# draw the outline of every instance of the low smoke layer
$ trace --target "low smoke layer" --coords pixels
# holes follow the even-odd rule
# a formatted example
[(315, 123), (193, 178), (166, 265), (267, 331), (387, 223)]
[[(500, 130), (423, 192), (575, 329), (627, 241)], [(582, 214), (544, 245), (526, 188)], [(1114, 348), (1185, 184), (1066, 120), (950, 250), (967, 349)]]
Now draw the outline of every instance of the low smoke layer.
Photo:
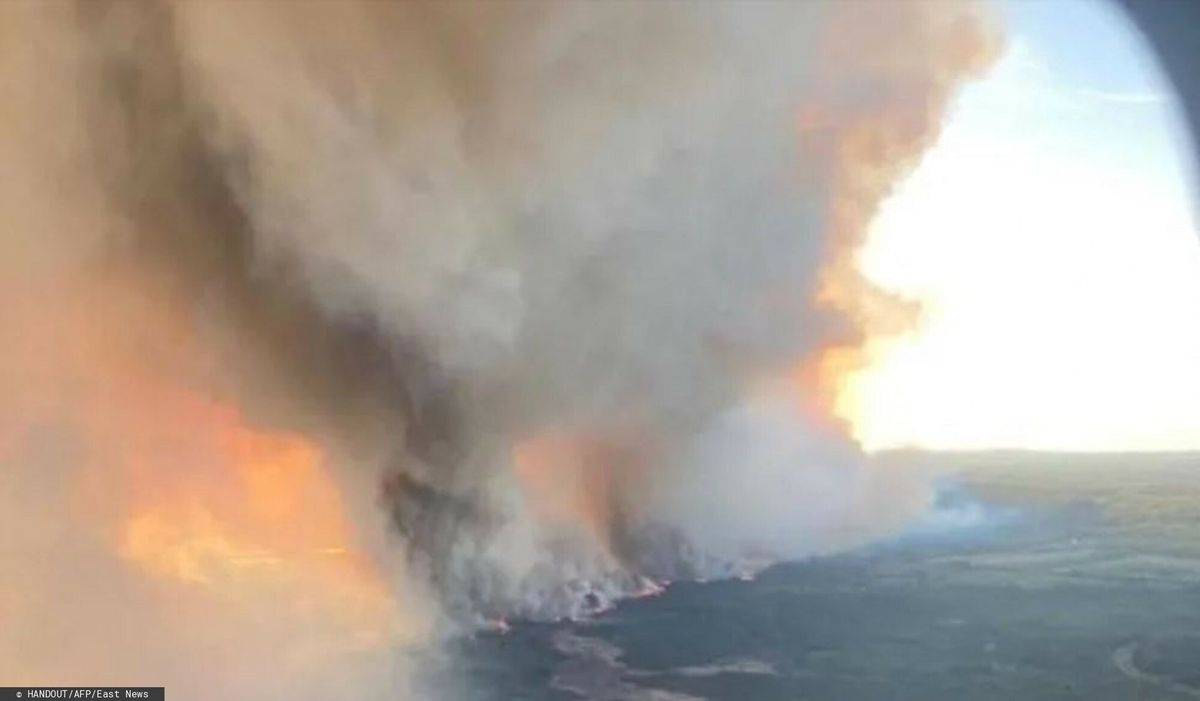
[(507, 616), (578, 616), (672, 578), (739, 574), (780, 558), (830, 551), (891, 530), (929, 499), (921, 478), (872, 468), (826, 413), (821, 383), (799, 382), (830, 348), (851, 347), (882, 302), (847, 263), (876, 205), (932, 139), (953, 89), (991, 54), (990, 36), (971, 6), (943, 3), (425, 3), (11, 2), (0, 7), (0, 80), (8, 105), (0, 116), (0, 285), (5, 301), (0, 356), (0, 679), (8, 683), (165, 683), (181, 698), (319, 698), (336, 685), (366, 698), (451, 692), (421, 688), (408, 667), (441, 636)]

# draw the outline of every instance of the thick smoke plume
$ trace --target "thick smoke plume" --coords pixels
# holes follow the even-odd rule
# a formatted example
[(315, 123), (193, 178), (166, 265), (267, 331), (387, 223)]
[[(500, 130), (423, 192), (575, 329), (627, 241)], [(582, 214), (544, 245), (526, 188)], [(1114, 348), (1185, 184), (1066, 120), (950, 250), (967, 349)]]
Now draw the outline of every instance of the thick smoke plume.
[(366, 699), (450, 692), (418, 688), (407, 666), (441, 636), (500, 617), (581, 615), (675, 577), (739, 574), (773, 560), (831, 550), (886, 532), (923, 507), (928, 494), (919, 477), (872, 469), (826, 412), (820, 383), (800, 382), (831, 348), (851, 346), (882, 298), (854, 273), (851, 255), (877, 203), (932, 139), (953, 89), (991, 54), (990, 34), (972, 6), (931, 3), (112, 2), (13, 2), (0, 5), (0, 145), (0, 286), (5, 304), (0, 327), (0, 680), (6, 683), (166, 683), (179, 698), (320, 698), (335, 684)]

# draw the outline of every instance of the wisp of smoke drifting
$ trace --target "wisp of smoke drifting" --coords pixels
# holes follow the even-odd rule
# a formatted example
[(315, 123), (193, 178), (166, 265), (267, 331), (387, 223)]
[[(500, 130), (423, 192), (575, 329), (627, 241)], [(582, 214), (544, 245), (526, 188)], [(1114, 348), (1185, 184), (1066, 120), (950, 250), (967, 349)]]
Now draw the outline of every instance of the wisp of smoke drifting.
[(336, 685), (368, 699), (441, 693), (418, 685), (409, 666), (441, 637), (496, 617), (583, 615), (668, 578), (739, 573), (773, 560), (840, 548), (888, 531), (926, 504), (925, 482), (911, 474), (874, 470), (795, 376), (830, 346), (853, 344), (870, 291), (847, 262), (878, 202), (933, 138), (950, 95), (992, 49), (975, 7), (937, 2), (874, 3), (868, 12), (825, 3), (241, 2), (11, 2), (0, 7), (0, 81), (9, 106), (0, 116), (0, 274), (5, 304), (0, 364), (0, 680), (15, 683), (166, 683), (180, 697), (319, 698)]

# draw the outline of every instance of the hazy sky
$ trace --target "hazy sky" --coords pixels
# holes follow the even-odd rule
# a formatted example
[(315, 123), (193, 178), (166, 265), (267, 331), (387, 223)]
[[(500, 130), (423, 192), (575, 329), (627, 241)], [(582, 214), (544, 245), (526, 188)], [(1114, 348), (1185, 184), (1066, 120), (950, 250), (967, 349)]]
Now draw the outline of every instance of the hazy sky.
[(1074, 450), (1145, 450), (1200, 449), (1200, 241), (1193, 215), (1193, 169), (1179, 105), (1143, 39), (1116, 8), (1100, 2), (1014, 0), (1000, 7), (1007, 31), (1007, 51), (987, 77), (967, 89), (948, 118), (942, 139), (880, 212), (860, 260), (868, 275), (884, 286), (923, 300), (926, 314), (919, 330), (903, 341), (875, 343), (873, 365), (849, 380), (841, 401), (865, 447), (1010, 448)]

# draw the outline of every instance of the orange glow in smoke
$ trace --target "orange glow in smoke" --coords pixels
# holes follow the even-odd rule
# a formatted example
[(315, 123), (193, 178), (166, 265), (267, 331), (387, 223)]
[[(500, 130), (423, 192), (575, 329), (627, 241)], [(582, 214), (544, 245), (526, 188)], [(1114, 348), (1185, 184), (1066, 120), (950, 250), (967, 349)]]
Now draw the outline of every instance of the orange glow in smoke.
[[(205, 601), (240, 616), (249, 611), (308, 620), (338, 630), (351, 645), (381, 641), (393, 633), (397, 607), (384, 577), (359, 541), (325, 449), (316, 439), (287, 430), (260, 426), (246, 417), (229, 390), (216, 389), (206, 373), (213, 360), (207, 345), (163, 299), (118, 282), (53, 310), (61, 323), (49, 325), (63, 340), (46, 346), (56, 349), (58, 374), (70, 380), (63, 404), (88, 456), (75, 469), (70, 499), (80, 518), (105, 535), (114, 555), (159, 585), (164, 602)], [(38, 408), (21, 407), (17, 415), (26, 415), (31, 426), (40, 422)], [(96, 314), (91, 300), (102, 300), (107, 313)]]
[[(300, 609), (337, 609), (349, 622), (369, 628), (390, 615), (391, 600), (381, 578), (358, 548), (344, 512), (339, 489), (326, 468), (324, 455), (319, 446), (299, 434), (250, 428), (234, 409), (196, 398), (175, 396), (173, 407), (158, 420), (167, 430), (155, 430), (153, 455), (138, 449), (149, 445), (128, 445), (129, 505), (116, 530), (118, 554), (155, 578), (200, 587), (214, 595), (237, 600), (265, 595), (291, 597)], [(190, 459), (169, 467), (146, 462), (161, 458), (164, 439), (169, 448)]]
[(519, 441), (512, 449), (512, 465), (529, 502), (544, 521), (558, 525), (581, 524), (588, 535), (611, 552), (610, 534), (613, 470), (619, 468), (617, 450), (599, 439), (568, 433), (546, 433)]

